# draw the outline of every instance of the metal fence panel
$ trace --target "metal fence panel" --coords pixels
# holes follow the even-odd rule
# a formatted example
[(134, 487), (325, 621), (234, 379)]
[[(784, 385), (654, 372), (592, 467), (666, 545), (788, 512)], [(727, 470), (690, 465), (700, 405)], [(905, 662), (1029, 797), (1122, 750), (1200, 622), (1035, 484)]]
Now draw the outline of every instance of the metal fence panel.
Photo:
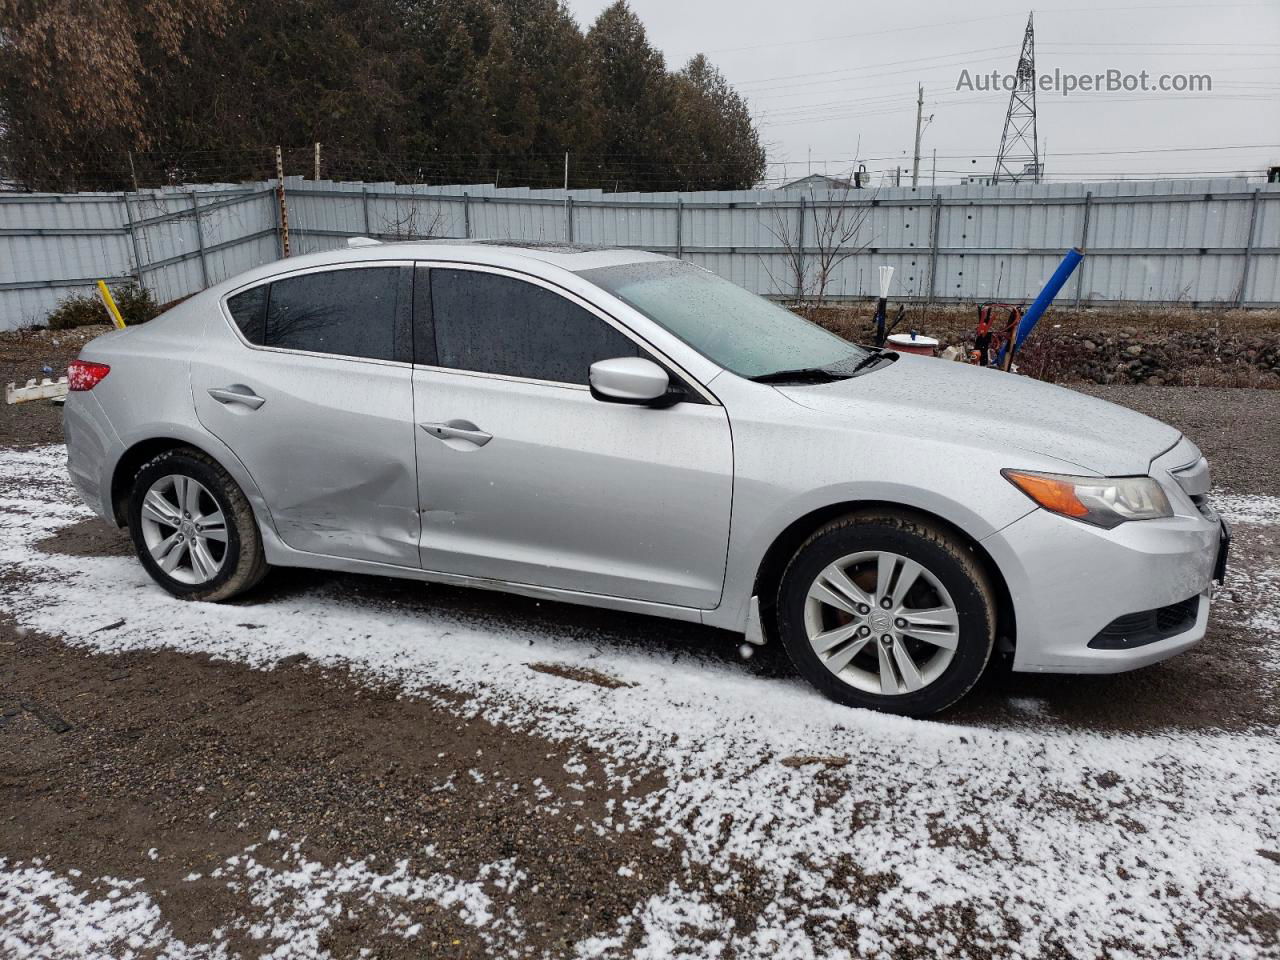
[[(795, 261), (804, 260), (804, 287), (811, 293), (821, 260), (818, 247), (833, 218), (860, 225), (830, 274), (825, 295), (834, 299), (875, 297), (879, 265), (895, 266), (894, 293), (898, 298), (942, 301), (1027, 300), (1034, 296), (1068, 247), (1084, 244), (1089, 255), (1061, 297), (1089, 304), (1121, 302), (1280, 306), (1280, 186), (1235, 179), (1036, 185), (905, 187), (852, 191), (847, 196), (791, 191), (747, 191), (629, 194), (468, 185), (316, 182), (285, 178), (292, 253), (340, 248), (350, 236), (367, 235), (383, 239), (485, 238), (633, 247), (682, 256), (757, 293), (784, 298), (796, 295)], [(140, 279), (161, 303), (186, 295), (280, 256), (279, 217), (274, 182), (206, 185), (122, 194), (0, 194), (0, 330), (41, 320), (63, 295), (92, 291), (93, 281)]]

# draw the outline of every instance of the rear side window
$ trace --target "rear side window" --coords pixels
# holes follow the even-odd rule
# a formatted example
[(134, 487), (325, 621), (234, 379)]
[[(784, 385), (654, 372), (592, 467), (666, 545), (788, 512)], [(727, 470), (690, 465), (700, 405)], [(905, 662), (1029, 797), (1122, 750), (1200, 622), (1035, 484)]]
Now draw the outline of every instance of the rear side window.
[(429, 272), (431, 291), (431, 322), (437, 354), (435, 364), (443, 367), (565, 383), (587, 384), (590, 365), (599, 360), (640, 354), (637, 344), (591, 313), (552, 291), (515, 278), (475, 271), (432, 268)]
[(409, 269), (397, 267), (380, 267), (325, 271), (283, 279), (271, 284), (262, 343), (266, 346), (362, 358), (387, 360), (408, 359), (397, 348), (397, 331), (408, 327), (400, 321), (401, 311), (409, 310)]
[(228, 298), (227, 305), (233, 319), (247, 340), (256, 345), (262, 345), (265, 333), (265, 319), (268, 294), (268, 285), (262, 285)]

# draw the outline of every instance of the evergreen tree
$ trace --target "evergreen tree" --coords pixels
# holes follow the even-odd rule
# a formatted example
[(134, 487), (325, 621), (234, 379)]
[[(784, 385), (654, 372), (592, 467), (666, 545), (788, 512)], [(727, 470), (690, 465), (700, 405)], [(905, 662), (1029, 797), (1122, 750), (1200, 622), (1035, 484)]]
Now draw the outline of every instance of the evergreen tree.
[(643, 24), (622, 1), (605, 10), (585, 35), (560, 0), (272, 0), (106, 0), (90, 15), (78, 4), (40, 0), (0, 0), (0, 178), (38, 189), (121, 189), (141, 185), (274, 176), (273, 146), (285, 145), (288, 172), (310, 171), (310, 144), (323, 143), (324, 175), (331, 178), (465, 183), (500, 179), (502, 185), (560, 186), (565, 152), (571, 153), (570, 185), (629, 190), (747, 187), (760, 176), (764, 155), (744, 103), (703, 57), (673, 76), (645, 34)]
[(699, 189), (733, 190), (760, 180), (766, 170), (765, 153), (754, 128), (746, 102), (727, 82), (719, 71), (701, 54), (697, 54), (675, 77), (675, 103), (674, 142), (670, 144), (669, 160), (677, 177), (687, 184), (698, 184)]
[(661, 53), (650, 44), (643, 25), (624, 0), (619, 0), (602, 12), (587, 34), (590, 64), (597, 80), (601, 114), (601, 151), (595, 168), (606, 189), (661, 191), (679, 186), (666, 158), (668, 154), (668, 125), (671, 121), (675, 89)]

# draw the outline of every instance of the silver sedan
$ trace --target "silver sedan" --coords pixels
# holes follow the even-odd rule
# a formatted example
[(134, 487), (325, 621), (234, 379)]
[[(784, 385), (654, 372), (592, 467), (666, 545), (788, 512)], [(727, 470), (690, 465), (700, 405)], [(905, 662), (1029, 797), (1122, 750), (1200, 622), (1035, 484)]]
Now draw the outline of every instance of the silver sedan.
[(71, 478), (105, 521), (129, 528), (142, 564), (161, 586), (180, 598), (219, 602), (253, 587), (272, 566), (312, 567), (458, 584), (709, 624), (784, 645), (799, 674), (840, 702), (918, 716), (944, 709), (971, 689), (996, 651), (1024, 671), (1116, 673), (1180, 653), (1204, 636), (1213, 581), (1224, 568), (1227, 532), (1208, 502), (1208, 468), (1198, 449), (1173, 427), (1083, 395), (1005, 373), (853, 345), (690, 263), (645, 253), (566, 246), (434, 243), (368, 246), (274, 262), (205, 290), (148, 324), (96, 338), (73, 364), (65, 420)]

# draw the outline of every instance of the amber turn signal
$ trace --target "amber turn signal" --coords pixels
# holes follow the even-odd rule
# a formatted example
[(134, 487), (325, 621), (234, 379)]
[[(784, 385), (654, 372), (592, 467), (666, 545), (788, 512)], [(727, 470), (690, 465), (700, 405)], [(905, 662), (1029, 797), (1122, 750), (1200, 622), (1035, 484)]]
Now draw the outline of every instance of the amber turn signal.
[(1011, 470), (1004, 470), (1004, 476), (1034, 501), (1049, 511), (1072, 517), (1085, 517), (1091, 510), (1077, 498), (1075, 484), (1050, 475), (1027, 473)]

